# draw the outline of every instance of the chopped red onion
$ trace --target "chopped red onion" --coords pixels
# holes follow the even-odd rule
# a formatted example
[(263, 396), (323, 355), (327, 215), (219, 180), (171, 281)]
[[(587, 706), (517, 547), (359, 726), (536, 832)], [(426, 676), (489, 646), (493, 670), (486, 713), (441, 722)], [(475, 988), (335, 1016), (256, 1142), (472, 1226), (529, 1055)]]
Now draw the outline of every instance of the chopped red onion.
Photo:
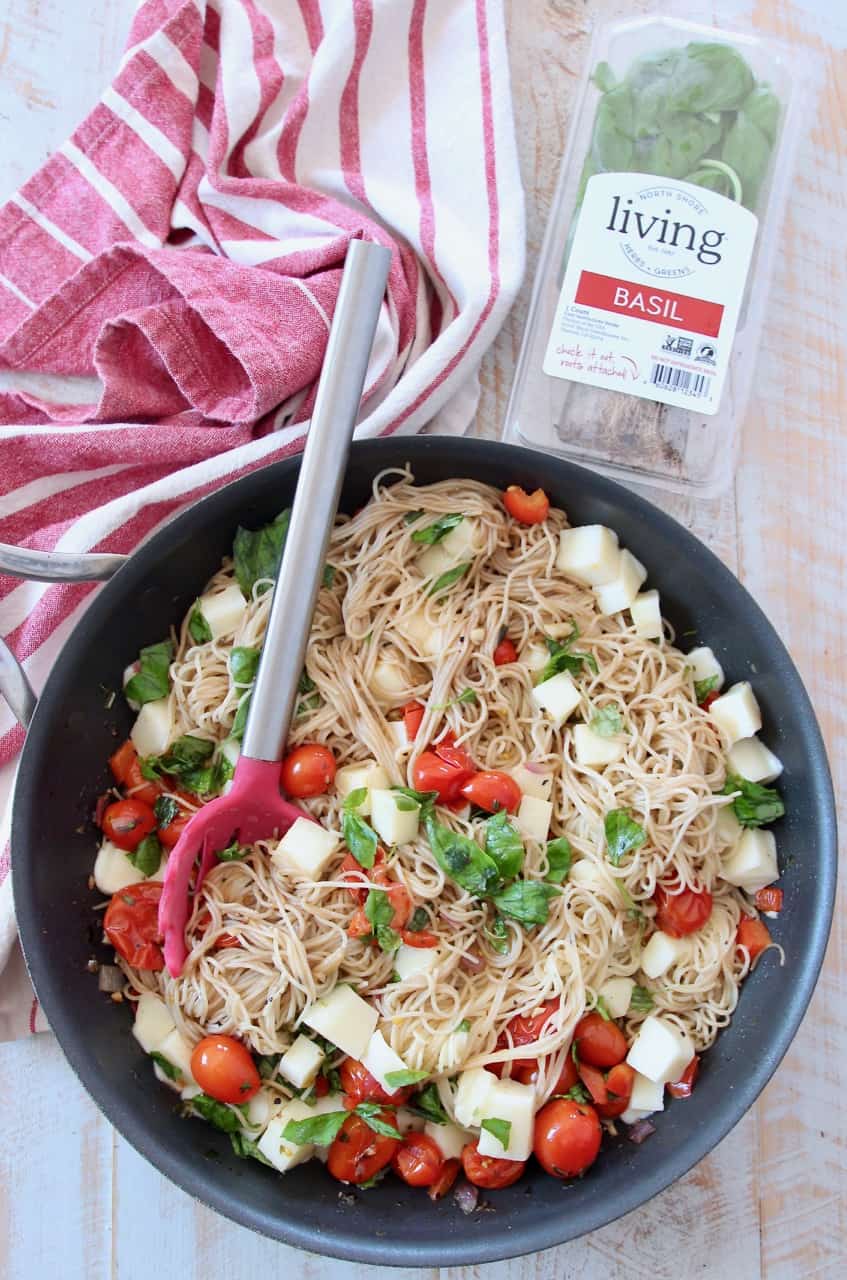
[(470, 973), (478, 973), (483, 970), (485, 963), (481, 956), (471, 953), (467, 953), (462, 955), (459, 963), (461, 968)]
[(464, 1178), (455, 1188), (453, 1194), (455, 1202), (463, 1214), (470, 1215), (476, 1210), (479, 1197), (479, 1189)]
[(527, 771), (539, 775), (546, 775), (549, 773), (549, 769), (545, 766), (537, 762), (526, 761), (524, 767)]
[(649, 1119), (643, 1118), (630, 1127), (627, 1135), (629, 1140), (638, 1146), (656, 1131), (655, 1125)]

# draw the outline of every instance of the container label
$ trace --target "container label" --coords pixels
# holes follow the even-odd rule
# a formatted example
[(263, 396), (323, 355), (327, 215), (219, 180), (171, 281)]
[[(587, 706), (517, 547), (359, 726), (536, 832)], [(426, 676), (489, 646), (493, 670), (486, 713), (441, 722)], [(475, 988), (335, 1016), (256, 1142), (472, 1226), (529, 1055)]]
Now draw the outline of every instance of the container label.
[(640, 174), (610, 173), (593, 175), (587, 183), (543, 364), (544, 373), (712, 415), (718, 411), (757, 230), (757, 219), (748, 209), (720, 195), (682, 181)]

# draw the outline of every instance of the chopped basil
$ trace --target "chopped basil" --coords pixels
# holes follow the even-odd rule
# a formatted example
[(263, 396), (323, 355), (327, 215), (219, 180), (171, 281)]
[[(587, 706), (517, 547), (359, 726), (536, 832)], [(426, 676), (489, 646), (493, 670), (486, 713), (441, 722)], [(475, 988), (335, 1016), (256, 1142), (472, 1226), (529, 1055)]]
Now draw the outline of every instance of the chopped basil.
[(645, 919), (644, 914), (636, 904), (625, 884), (619, 880), (617, 886), (627, 912), (628, 918), (642, 923)]
[(481, 1128), (492, 1134), (492, 1135), (500, 1144), (505, 1151), (508, 1147), (512, 1126), (511, 1122), (496, 1118), (481, 1119)]
[(256, 1063), (260, 1077), (264, 1080), (272, 1079), (276, 1074), (281, 1054), (274, 1054), (272, 1055), (259, 1055), (256, 1059)]
[(430, 923), (430, 918), (428, 913), (424, 907), (416, 907), (410, 919), (405, 926), (407, 932), (417, 933), (429, 927)]
[(385, 1080), (392, 1090), (419, 1083), (427, 1077), (429, 1073), (424, 1070), (399, 1070), (385, 1073)]
[(175, 1082), (182, 1079), (181, 1074), (176, 1066), (167, 1059), (164, 1055), (157, 1051), (153, 1051), (150, 1055), (152, 1059), (169, 1079)]
[(536, 679), (537, 685), (564, 671), (579, 675), (584, 663), (596, 674), (598, 670), (596, 660), (592, 654), (571, 651), (571, 646), (579, 638), (579, 629), (573, 622), (570, 634), (561, 642), (545, 635), (545, 641), (550, 657), (546, 665)]
[(173, 644), (169, 641), (164, 641), (141, 649), (139, 656), (139, 671), (124, 685), (124, 694), (128, 700), (139, 705), (166, 697), (170, 689), (169, 668), (174, 655)]
[(354, 811), (366, 800), (367, 788), (357, 788), (349, 793), (344, 801), (342, 817), (342, 831), (345, 844), (362, 867), (369, 869), (373, 867), (378, 843), (377, 833)]
[(596, 734), (605, 738), (617, 735), (623, 730), (624, 722), (621, 712), (615, 706), (609, 706), (598, 709), (589, 722), (590, 729)]
[(613, 866), (619, 866), (624, 855), (629, 851), (640, 847), (646, 841), (646, 831), (633, 820), (628, 810), (616, 809), (605, 814), (604, 826), (608, 857)]
[(496, 865), (503, 880), (511, 880), (521, 871), (524, 855), (524, 847), (518, 832), (509, 820), (506, 810), (501, 810), (485, 821), (485, 851)]
[(430, 545), (437, 543), (446, 536), (448, 532), (462, 522), (464, 518), (463, 514), (453, 513), (438, 518), (434, 523), (412, 533), (411, 537), (414, 542)]
[(246, 726), (252, 692), (252, 690), (248, 690), (239, 701), (236, 713), (230, 733), (230, 736), (236, 741), (241, 742)]
[(441, 1102), (436, 1084), (431, 1082), (408, 1102), (408, 1107), (416, 1113), (437, 1124), (447, 1124), (449, 1118)]
[(429, 587), (426, 594), (431, 595), (443, 594), (456, 584), (459, 580), (471, 568), (471, 562), (464, 562), (446, 571), (437, 578)]
[(472, 688), (467, 687), (455, 698), (441, 704), (433, 704), (433, 709), (440, 710), (447, 709), (454, 705), (463, 704), (476, 704), (478, 700), (476, 692)]
[(155, 801), (153, 807), (158, 829), (160, 829), (169, 825), (178, 814), (180, 810), (179, 804), (172, 796), (166, 795), (158, 795)]
[(496, 915), (491, 925), (484, 930), (484, 934), (492, 949), (499, 954), (506, 954), (510, 947), (510, 938), (508, 926), (503, 918)]
[(327, 563), (324, 567), (322, 577), (322, 584), (324, 588), (331, 589), (334, 583), (336, 571), (335, 566)]
[(539, 881), (521, 880), (513, 883), (499, 893), (493, 896), (493, 903), (501, 915), (515, 919), (526, 927), (544, 924), (548, 917), (550, 899), (559, 894), (560, 890), (554, 885)]
[(220, 861), (239, 861), (244, 859), (249, 851), (249, 847), (239, 844), (237, 839), (233, 839), (231, 843), (226, 847), (218, 851), (216, 855)]
[(256, 1142), (248, 1138), (242, 1132), (230, 1133), (230, 1139), (234, 1153), (241, 1158), (252, 1158), (270, 1167), (274, 1167), (261, 1151)]
[(704, 701), (709, 694), (717, 689), (720, 678), (716, 675), (711, 676), (694, 682), (695, 698), (699, 705)]
[(229, 659), (229, 669), (234, 685), (249, 686), (255, 678), (260, 656), (260, 649), (253, 647), (237, 646), (232, 649)]
[(604, 1021), (612, 1021), (612, 1016), (603, 997), (598, 995), (596, 998), (592, 1009), (599, 1014)]
[(633, 989), (631, 994), (629, 1006), (629, 1011), (640, 1011), (649, 1012), (654, 1006), (654, 1002), (652, 994), (649, 989), (636, 985)]
[(306, 1119), (287, 1122), (282, 1134), (284, 1140), (298, 1146), (312, 1144), (319, 1146), (328, 1146), (333, 1142), (350, 1113), (344, 1110), (304, 1118)]
[(305, 668), (303, 668), (298, 683), (298, 692), (301, 694), (308, 694), (314, 691), (316, 687), (315, 683), (308, 674)]
[(402, 1140), (403, 1135), (397, 1128), (382, 1119), (381, 1112), (385, 1109), (382, 1105), (371, 1102), (361, 1102), (355, 1108), (355, 1114), (362, 1118), (374, 1132), (381, 1135)]
[(177, 776), (187, 789), (197, 794), (208, 794), (219, 790), (222, 784), (220, 769), (209, 762), (215, 751), (215, 743), (192, 735), (183, 735), (170, 745), (166, 753), (158, 757), (147, 757), (141, 763), (142, 775), (152, 781), (163, 774)]
[(786, 811), (779, 790), (749, 781), (733, 774), (729, 774), (720, 795), (736, 795), (732, 806), (736, 817), (741, 825), (749, 827), (758, 827), (774, 821), (783, 816)]
[(401, 792), (395, 795), (395, 801), (396, 809), (400, 812), (413, 812), (421, 807), (419, 803), (410, 796)]
[(431, 812), (437, 799), (438, 795), (438, 791), (419, 791), (411, 788), (401, 787), (392, 787), (393, 791), (413, 801), (421, 807), (422, 812)]
[(440, 867), (458, 884), (468, 892), (478, 897), (486, 897), (500, 887), (501, 879), (497, 863), (472, 839), (454, 831), (439, 822), (431, 812), (423, 815), (424, 827), (434, 856)]
[(394, 909), (388, 896), (384, 890), (374, 888), (369, 890), (364, 909), (366, 917), (372, 926), (372, 936), (376, 939), (381, 950), (388, 952), (396, 951), (401, 941), (399, 934), (390, 926), (394, 916)]
[(269, 524), (253, 532), (239, 527), (234, 538), (233, 553), (235, 576), (245, 597), (250, 598), (256, 582), (263, 579), (275, 579), (287, 535), (290, 518), (290, 509), (285, 509)]
[(589, 1093), (581, 1083), (577, 1082), (563, 1095), (555, 1095), (584, 1104), (589, 1103), (591, 1099)]
[(162, 849), (158, 837), (152, 833), (146, 836), (133, 851), (127, 853), (128, 859), (139, 873), (147, 879), (157, 872), (161, 863)]
[(469, 1032), (471, 1029), (471, 1023), (469, 1019), (463, 1018), (462, 1020), (455, 1029), (456, 1032)]
[(544, 878), (548, 883), (561, 884), (568, 878), (572, 862), (572, 846), (566, 837), (560, 837), (548, 842), (546, 850), (548, 862), (548, 871)]
[(404, 523), (407, 525), (413, 524), (425, 514), (422, 510), (405, 512), (404, 517)]
[(205, 1119), (224, 1132), (230, 1134), (234, 1133), (240, 1130), (243, 1124), (243, 1118), (238, 1116), (236, 1112), (226, 1105), (205, 1094), (201, 1093), (190, 1100), (190, 1107)]
[(370, 1179), (356, 1184), (357, 1190), (362, 1190), (371, 1189), (380, 1184), (387, 1175), (391, 1167), (390, 1165), (386, 1165), (376, 1172)]
[(189, 618), (188, 629), (190, 635), (196, 644), (202, 644), (210, 642), (212, 638), (211, 630), (202, 610), (199, 599), (198, 599)]

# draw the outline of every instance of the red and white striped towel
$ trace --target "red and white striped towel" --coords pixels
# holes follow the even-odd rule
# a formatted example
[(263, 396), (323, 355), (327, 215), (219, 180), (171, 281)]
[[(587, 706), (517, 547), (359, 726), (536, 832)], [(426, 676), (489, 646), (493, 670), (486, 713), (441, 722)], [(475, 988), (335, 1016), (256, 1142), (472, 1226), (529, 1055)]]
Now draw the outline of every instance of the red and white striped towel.
[[(182, 507), (248, 470), (301, 449), (348, 241), (360, 235), (390, 245), (394, 255), (358, 432), (370, 436), (416, 431), (436, 415), (440, 430), (464, 430), (475, 408), (477, 367), (514, 298), (523, 271), (523, 203), (515, 150), (501, 0), (146, 0), (138, 12), (116, 80), (70, 140), (0, 211), (0, 541), (41, 549), (129, 551)], [(23, 584), (0, 576), (0, 629), (38, 688), (94, 588)], [(0, 1040), (36, 1028), (37, 1013), (13, 948), (7, 813), (0, 841)], [(23, 734), (4, 705), (0, 709), (0, 804), (8, 794)]]

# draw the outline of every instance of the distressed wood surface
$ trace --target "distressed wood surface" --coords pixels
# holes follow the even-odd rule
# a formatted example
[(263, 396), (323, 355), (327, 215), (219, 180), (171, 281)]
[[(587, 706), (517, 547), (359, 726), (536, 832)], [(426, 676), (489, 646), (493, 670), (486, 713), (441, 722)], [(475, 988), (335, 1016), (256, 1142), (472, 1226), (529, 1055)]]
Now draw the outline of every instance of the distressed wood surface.
[[(842, 316), (847, 140), (847, 13), (841, 0), (728, 0), (719, 6), (687, 4), (691, 16), (744, 18), (817, 56), (822, 89), (800, 143), (797, 170), (734, 490), (717, 504), (659, 499), (736, 569), (783, 635), (807, 683), (827, 738), (838, 794), (847, 784), (847, 745), (844, 740), (845, 583), (845, 357)], [(843, 888), (822, 978), (794, 1047), (756, 1107), (716, 1150), (684, 1179), (641, 1209), (597, 1233), (556, 1250), (488, 1267), (408, 1272), (415, 1280), (574, 1280), (710, 1277), (738, 1280), (834, 1280), (847, 1274), (847, 1112), (840, 1097), (847, 1046), (844, 1028), (845, 900)], [(218, 1274), (238, 1279), (293, 1270), (305, 1280), (363, 1280), (382, 1270), (312, 1257), (261, 1239), (190, 1201), (116, 1136), (83, 1092), (51, 1037), (43, 1036), (0, 1048), (3, 1141), (0, 1150), (0, 1275), (17, 1280), (46, 1275), (68, 1280), (194, 1280)], [(7, 0), (0, 13), (0, 130), (3, 140), (0, 199), (11, 193), (68, 134), (108, 83), (131, 17), (125, 0), (103, 0), (84, 6), (53, 0)], [(587, 46), (588, 23), (613, 11), (611, 4), (573, 0), (507, 0), (518, 140), (527, 195), (529, 270), (521, 297), (482, 369), (481, 434), (498, 434), (517, 354), (530, 287), (573, 97)], [(649, 7), (640, 1), (621, 6), (630, 13)]]

